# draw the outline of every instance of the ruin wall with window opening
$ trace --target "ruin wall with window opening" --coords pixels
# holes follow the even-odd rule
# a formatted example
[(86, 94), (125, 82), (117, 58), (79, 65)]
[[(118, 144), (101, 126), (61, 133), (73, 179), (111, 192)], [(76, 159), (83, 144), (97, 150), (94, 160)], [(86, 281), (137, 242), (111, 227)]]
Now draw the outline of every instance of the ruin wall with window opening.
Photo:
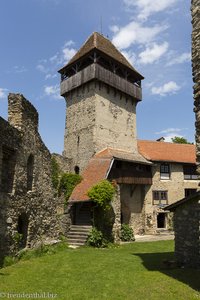
[(21, 249), (25, 247), (32, 247), (44, 241), (50, 241), (57, 238), (60, 230), (57, 219), (57, 201), (54, 197), (54, 193), (51, 181), (51, 156), (49, 151), (44, 144), (38, 132), (38, 113), (31, 103), (20, 94), (9, 94), (8, 99), (8, 122), (0, 117), (0, 254), (1, 258), (5, 255)]

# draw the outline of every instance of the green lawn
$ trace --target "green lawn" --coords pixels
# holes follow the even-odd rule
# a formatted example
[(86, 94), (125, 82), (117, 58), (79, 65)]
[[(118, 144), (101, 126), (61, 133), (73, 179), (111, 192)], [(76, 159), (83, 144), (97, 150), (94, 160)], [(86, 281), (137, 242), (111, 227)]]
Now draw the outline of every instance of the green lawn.
[[(5, 293), (50, 293), (57, 294), (56, 299), (83, 300), (97, 299), (116, 300), (120, 299), (141, 300), (181, 300), (200, 299), (200, 294), (197, 290), (200, 285), (200, 271), (190, 269), (169, 269), (164, 266), (162, 261), (166, 259), (173, 259), (173, 241), (161, 241), (159, 242), (137, 243), (127, 244), (116, 248), (102, 249), (97, 249), (84, 247), (77, 249), (61, 249), (54, 254), (26, 260), (22, 260), (16, 264), (6, 268), (0, 269), (0, 298), (11, 298), (11, 295)], [(29, 299), (34, 299), (34, 297), (29, 297)]]

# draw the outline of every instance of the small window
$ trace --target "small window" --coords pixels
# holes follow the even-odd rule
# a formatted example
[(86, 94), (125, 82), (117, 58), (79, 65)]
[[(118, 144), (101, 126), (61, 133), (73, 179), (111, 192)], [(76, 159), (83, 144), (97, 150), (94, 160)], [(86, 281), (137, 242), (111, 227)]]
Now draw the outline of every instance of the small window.
[(2, 163), (1, 176), (1, 180), (0, 185), (2, 192), (11, 193), (13, 189), (14, 176), (15, 172), (16, 157), (16, 153), (14, 150), (7, 147), (3, 146), (2, 153)]
[(161, 164), (160, 167), (160, 179), (165, 180), (171, 179), (170, 178), (170, 165), (168, 164)]
[(190, 195), (195, 194), (197, 190), (195, 189), (185, 189), (185, 197), (189, 197)]
[(198, 176), (196, 172), (196, 166), (194, 165), (185, 165), (183, 166), (184, 180), (197, 180), (198, 178)]
[(77, 166), (76, 165), (74, 169), (75, 173), (75, 174), (79, 174), (80, 172), (80, 168)]
[(153, 191), (153, 205), (167, 205), (168, 203), (168, 191)]
[(27, 164), (27, 191), (31, 191), (32, 189), (33, 183), (33, 179), (34, 163), (34, 156), (31, 154), (28, 159)]

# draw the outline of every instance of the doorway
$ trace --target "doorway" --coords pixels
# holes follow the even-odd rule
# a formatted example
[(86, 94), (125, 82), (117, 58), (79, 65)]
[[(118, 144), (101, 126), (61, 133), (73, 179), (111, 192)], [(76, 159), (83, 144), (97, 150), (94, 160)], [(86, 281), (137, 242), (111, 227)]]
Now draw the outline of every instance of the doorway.
[(157, 216), (157, 228), (166, 228), (166, 213), (158, 213)]
[(18, 218), (17, 230), (18, 232), (21, 236), (20, 240), (19, 241), (19, 245), (20, 249), (22, 249), (26, 247), (28, 231), (28, 217), (26, 213), (22, 213)]

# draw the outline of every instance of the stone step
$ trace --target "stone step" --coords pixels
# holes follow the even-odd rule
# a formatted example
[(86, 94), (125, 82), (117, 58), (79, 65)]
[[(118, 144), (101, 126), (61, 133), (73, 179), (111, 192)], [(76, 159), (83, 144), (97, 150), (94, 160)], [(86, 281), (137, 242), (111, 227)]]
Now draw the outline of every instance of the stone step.
[(87, 239), (89, 233), (92, 228), (92, 226), (88, 225), (71, 225), (70, 228), (70, 230), (67, 236), (69, 245), (72, 246), (79, 246), (84, 245)]
[(70, 236), (84, 236), (82, 237), (87, 236), (88, 236), (88, 232), (72, 231), (74, 232), (70, 231), (67, 236), (69, 237)]
[(83, 238), (69, 238), (68, 241), (69, 244), (76, 242), (81, 242), (85, 243), (85, 242), (87, 239), (87, 237)]
[(70, 231), (72, 232), (76, 231), (79, 232), (89, 232), (92, 228), (93, 227), (86, 228), (82, 226), (78, 226), (80, 227), (70, 227)]

